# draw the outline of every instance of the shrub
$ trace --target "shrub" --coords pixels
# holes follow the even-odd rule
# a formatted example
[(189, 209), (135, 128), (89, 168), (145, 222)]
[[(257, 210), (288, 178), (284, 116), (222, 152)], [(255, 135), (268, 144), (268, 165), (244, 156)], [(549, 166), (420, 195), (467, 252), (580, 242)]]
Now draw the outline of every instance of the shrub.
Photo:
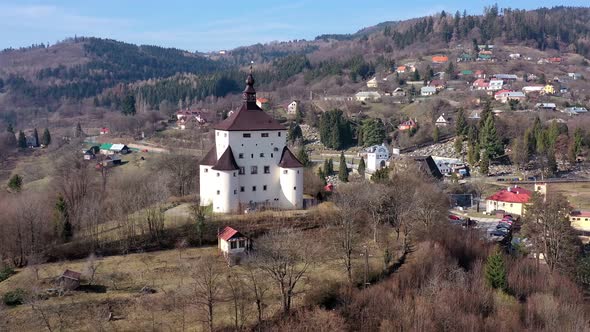
[(0, 269), (0, 282), (1, 282), (7, 279), (12, 275), (16, 273), (15, 272), (13, 268), (7, 266)]
[(24, 304), (26, 294), (24, 290), (20, 288), (8, 292), (4, 294), (3, 299), (4, 304), (8, 306), (15, 306)]

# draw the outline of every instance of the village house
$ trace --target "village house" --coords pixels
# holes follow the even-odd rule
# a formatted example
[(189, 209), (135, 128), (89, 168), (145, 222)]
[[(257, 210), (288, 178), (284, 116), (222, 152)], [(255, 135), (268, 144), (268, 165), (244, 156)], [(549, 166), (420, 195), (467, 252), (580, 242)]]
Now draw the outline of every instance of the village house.
[(525, 93), (506, 90), (501, 90), (494, 95), (495, 100), (499, 101), (503, 103), (506, 103), (512, 100), (521, 101), (526, 100), (526, 95), (524, 94)]
[(555, 94), (555, 89), (553, 85), (549, 84), (548, 84), (544, 86), (542, 93), (546, 95), (551, 95)]
[(386, 167), (386, 161), (390, 158), (390, 154), (387, 146), (383, 143), (380, 145), (376, 145), (366, 148), (365, 150), (367, 157), (367, 163), (366, 168), (369, 173), (373, 173), (377, 170)]
[(415, 129), (417, 128), (417, 124), (415, 120), (410, 119), (410, 120), (402, 122), (398, 127), (399, 130), (402, 131), (408, 130)]
[(543, 85), (533, 85), (529, 86), (526, 86), (522, 88), (522, 92), (526, 94), (535, 92), (540, 93), (544, 90), (545, 86)]
[(355, 94), (355, 98), (356, 100), (361, 102), (370, 101), (377, 101), (381, 99), (382, 97), (380, 93), (376, 91), (362, 91)]
[(81, 273), (67, 269), (56, 279), (59, 288), (63, 290), (73, 290), (77, 289), (80, 285), (80, 283)]
[(468, 117), (469, 120), (477, 120), (477, 121), (481, 119), (481, 110), (472, 110)]
[(504, 81), (500, 79), (492, 79), (489, 81), (488, 90), (495, 91), (502, 90), (504, 83)]
[(509, 54), (509, 58), (513, 60), (521, 58), (521, 54), (517, 53), (511, 53), (513, 54)]
[(445, 89), (445, 82), (441, 80), (437, 79), (438, 80), (434, 80), (430, 81), (429, 85), (427, 86), (433, 87), (437, 90), (435, 91), (440, 91), (444, 89)]
[(110, 129), (106, 127), (101, 127), (103, 128), (100, 128), (99, 134), (101, 135), (105, 135), (110, 133)]
[(472, 55), (467, 53), (463, 53), (457, 58), (457, 62), (470, 62), (474, 59)]
[(535, 108), (542, 110), (550, 110), (554, 111), (558, 108), (557, 107), (555, 103), (537, 103), (535, 106)]
[(532, 197), (532, 192), (521, 187), (515, 186), (501, 190), (486, 198), (486, 212), (491, 215), (497, 211), (504, 211), (504, 213), (522, 216), (524, 212), (526, 203), (527, 205)]
[(86, 160), (91, 160), (96, 158), (96, 154), (95, 153), (92, 149), (87, 149), (89, 150), (84, 151), (83, 155), (83, 159)]
[(440, 64), (448, 62), (448, 57), (446, 56), (441, 55), (437, 55), (432, 57), (432, 62), (436, 64)]
[(461, 168), (465, 165), (464, 164), (462, 160), (455, 158), (451, 158), (432, 156), (432, 158), (437, 166), (441, 174), (446, 175), (448, 175), (454, 173), (456, 169)]
[(489, 82), (482, 78), (479, 78), (473, 82), (472, 87), (473, 90), (488, 90), (489, 86)]
[(590, 232), (590, 211), (586, 211), (574, 210), (576, 211), (572, 211), (569, 215), (569, 219), (572, 227), (578, 230), (586, 232)]
[(470, 76), (474, 74), (475, 73), (471, 70), (463, 70), (457, 75), (462, 76)]
[(486, 74), (484, 70), (477, 70), (474, 72), (474, 76), (477, 78), (481, 78), (485, 79), (486, 78)]
[(402, 88), (398, 87), (392, 92), (392, 96), (397, 97), (402, 97), (406, 96), (406, 93)]
[(264, 109), (268, 109), (269, 105), (270, 107), (270, 102), (268, 98), (264, 98), (260, 97), (262, 98), (256, 98), (256, 104), (259, 108)]
[(450, 124), (450, 119), (446, 117), (445, 116), (444, 112), (442, 115), (438, 117), (435, 123), (436, 126), (442, 127), (446, 126)]
[(439, 180), (443, 178), (443, 174), (439, 170), (432, 156), (409, 156), (408, 159), (414, 162), (417, 166), (419, 171), (421, 171), (430, 176), (434, 178)]
[(437, 93), (437, 89), (435, 87), (425, 86), (427, 87), (422, 87), (420, 91), (421, 96), (431, 96), (436, 94)]
[(578, 73), (574, 73), (570, 72), (569, 74), (568, 72), (568, 78), (572, 79), (573, 80), (577, 80), (582, 78), (582, 74)]
[(518, 80), (518, 76), (513, 74), (497, 74), (493, 76), (495, 77), (494, 78), (501, 80), (505, 83), (507, 84), (508, 83), (514, 82)]
[(299, 103), (301, 103), (297, 100), (292, 100), (287, 106), (287, 114), (292, 115), (298, 114), (297, 113), (299, 109)]
[(287, 128), (260, 108), (256, 103), (256, 92), (254, 88), (254, 79), (251, 72), (246, 81), (247, 85), (243, 93), (243, 103), (239, 110), (226, 119), (214, 126), (215, 144), (200, 163), (200, 206), (212, 205), (213, 213), (226, 213), (242, 211), (245, 206), (253, 208), (260, 206), (285, 209), (301, 209), (303, 205), (303, 166), (286, 145)]
[(568, 107), (564, 109), (563, 112), (569, 115), (576, 115), (584, 113), (586, 113), (589, 111), (584, 107)]
[(366, 84), (368, 88), (378, 88), (378, 82), (377, 77), (373, 77), (372, 79), (368, 80)]
[(222, 255), (228, 262), (231, 265), (239, 264), (242, 257), (244, 255), (250, 250), (251, 246), (251, 240), (235, 229), (229, 226), (225, 226), (218, 234), (218, 248)]

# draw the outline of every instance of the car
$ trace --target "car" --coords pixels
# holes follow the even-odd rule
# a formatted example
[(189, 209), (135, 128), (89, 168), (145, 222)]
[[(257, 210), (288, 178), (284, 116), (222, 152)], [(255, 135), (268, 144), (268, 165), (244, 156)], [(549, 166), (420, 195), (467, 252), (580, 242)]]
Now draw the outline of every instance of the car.
[(456, 221), (462, 220), (462, 218), (456, 215), (451, 214), (447, 217), (451, 220), (458, 220)]

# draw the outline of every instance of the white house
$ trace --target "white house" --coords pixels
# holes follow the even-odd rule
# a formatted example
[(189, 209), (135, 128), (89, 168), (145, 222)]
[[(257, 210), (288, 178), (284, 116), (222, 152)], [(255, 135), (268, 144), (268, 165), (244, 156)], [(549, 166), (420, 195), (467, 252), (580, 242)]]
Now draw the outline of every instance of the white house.
[(373, 79), (368, 80), (366, 84), (368, 88), (377, 88), (378, 86), (378, 81), (376, 77), (371, 78)]
[(446, 117), (445, 119), (444, 113), (436, 120), (435, 125), (438, 126), (445, 126), (449, 125), (450, 122), (449, 121)]
[(433, 159), (440, 172), (444, 175), (446, 174), (450, 174), (458, 167), (464, 166), (464, 164), (462, 160), (455, 158), (451, 158), (432, 156)]
[(570, 115), (577, 115), (582, 113), (586, 113), (589, 111), (584, 107), (568, 107), (564, 109), (563, 112)]
[(292, 101), (292, 102), (287, 105), (287, 113), (291, 115), (295, 115), (297, 113), (299, 105), (299, 101), (295, 100)]
[(213, 213), (227, 213), (241, 211), (247, 207), (265, 206), (284, 209), (301, 209), (303, 205), (303, 165), (286, 146), (287, 128), (256, 105), (256, 95), (253, 78), (251, 72), (246, 80), (247, 86), (243, 93), (243, 103), (240, 109), (226, 119), (214, 126), (215, 145), (206, 155), (200, 164), (200, 202), (202, 206), (212, 205)]
[(373, 172), (386, 166), (386, 163), (390, 156), (389, 151), (387, 147), (384, 143), (380, 145), (376, 145), (366, 148), (367, 157), (367, 161), (366, 168), (369, 173), (373, 173)]
[(376, 101), (380, 99), (382, 97), (380, 93), (375, 91), (362, 91), (355, 94), (355, 99), (362, 102), (365, 101)]
[(425, 86), (427, 87), (422, 87), (420, 91), (422, 97), (423, 96), (431, 96), (435, 94), (436, 94), (437, 90), (435, 87)]
[(227, 226), (219, 232), (218, 237), (218, 247), (222, 255), (231, 263), (239, 263), (239, 258), (244, 254), (250, 249), (251, 245), (250, 239), (242, 234), (238, 231), (231, 227)]
[(530, 86), (526, 86), (522, 88), (522, 90), (525, 94), (533, 92), (539, 92), (539, 93), (543, 91), (545, 87), (544, 85), (532, 85)]
[(499, 79), (491, 79), (489, 82), (488, 90), (495, 91), (502, 90), (502, 88), (504, 84), (503, 80)]

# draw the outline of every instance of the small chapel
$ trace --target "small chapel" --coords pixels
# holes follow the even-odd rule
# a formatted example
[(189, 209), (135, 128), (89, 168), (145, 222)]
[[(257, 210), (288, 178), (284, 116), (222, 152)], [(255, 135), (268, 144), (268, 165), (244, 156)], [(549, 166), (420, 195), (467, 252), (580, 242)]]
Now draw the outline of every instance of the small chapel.
[(255, 81), (251, 71), (246, 80), (246, 87), (243, 93), (243, 102), (241, 108), (213, 127), (215, 131), (215, 144), (200, 163), (200, 206), (211, 206), (214, 213), (234, 213), (256, 208), (299, 209), (303, 208), (303, 166), (286, 145), (287, 128), (260, 108), (256, 102)]

